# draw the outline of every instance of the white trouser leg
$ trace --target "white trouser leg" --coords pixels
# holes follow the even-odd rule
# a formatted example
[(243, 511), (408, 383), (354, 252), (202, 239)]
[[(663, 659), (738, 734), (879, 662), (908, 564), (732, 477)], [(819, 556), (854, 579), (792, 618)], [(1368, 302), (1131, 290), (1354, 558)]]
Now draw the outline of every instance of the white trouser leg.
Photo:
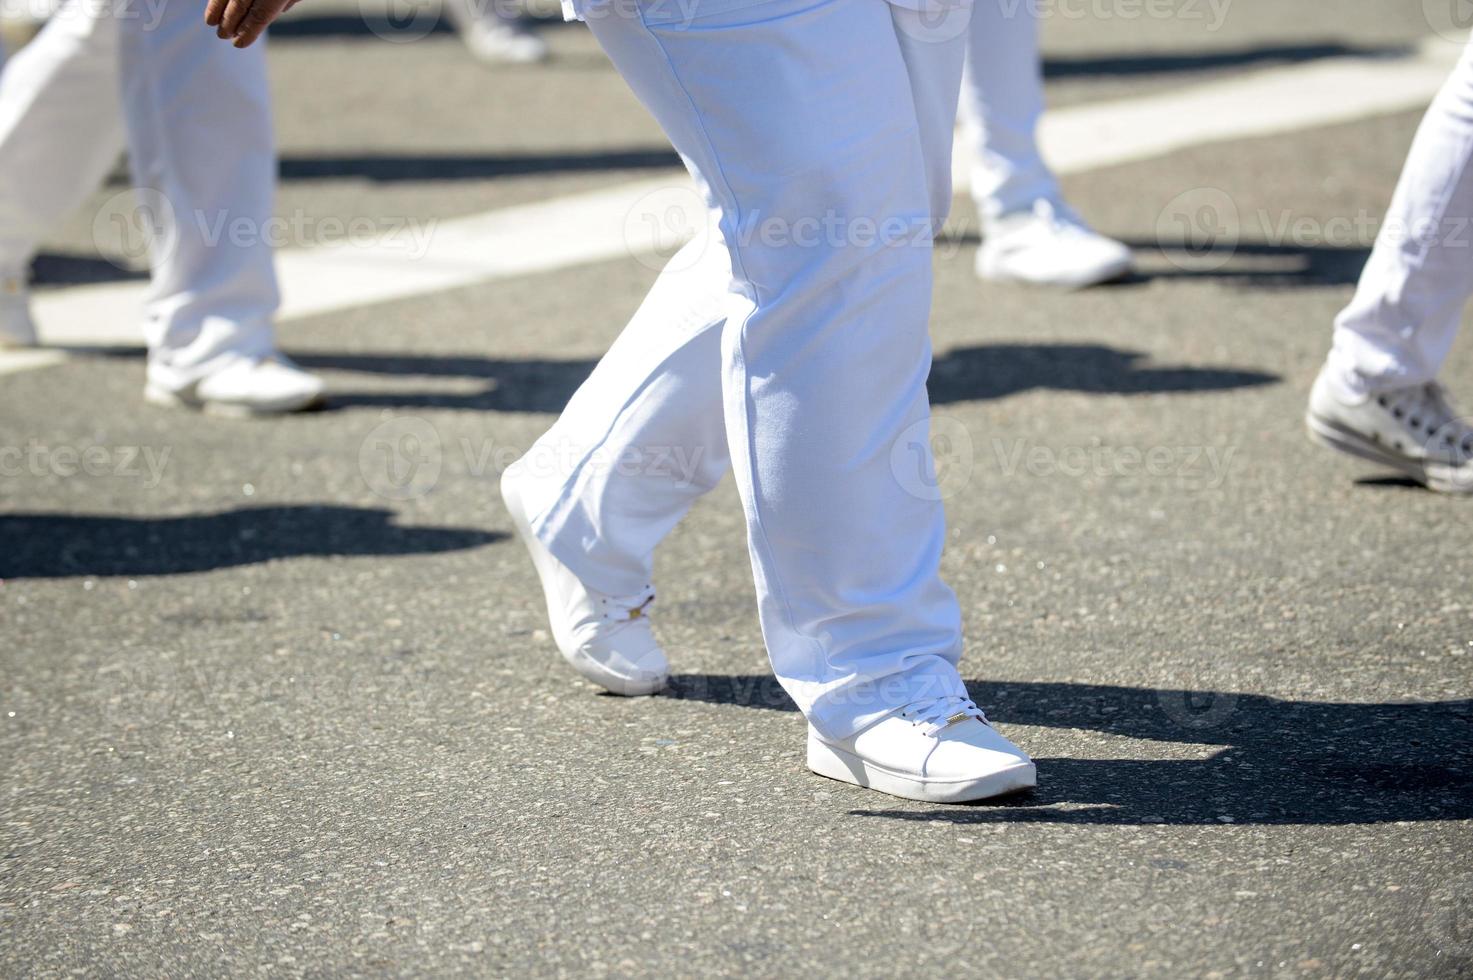
[(971, 192), (984, 224), (1006, 214), (1029, 209), (1039, 198), (1057, 199), (1060, 191), (1055, 177), (1042, 158), (1036, 140), (1036, 130), (1045, 107), (1038, 34), (1038, 0), (991, 0), (975, 4), (970, 30), (962, 94), (963, 141), (972, 149)]
[[(763, 628), (775, 672), (811, 721), (830, 737), (843, 737), (895, 707), (921, 698), (965, 693), (955, 666), (961, 649), (959, 608), (937, 573), (945, 525), (940, 502), (906, 490), (892, 468), (892, 448), (901, 443), (906, 466), (930, 464), (926, 436), (931, 222), (944, 219), (942, 191), (965, 37), (939, 44), (914, 40), (934, 34), (912, 14), (872, 0), (706, 0), (688, 20), (671, 3), (649, 7), (645, 21), (594, 8), (587, 19), (603, 47), (710, 191), (732, 267), (701, 263), (673, 317), (635, 317), (643, 332), (687, 315), (685, 339), (620, 344), (555, 426), (552, 451), (588, 455), (589, 433), (603, 433), (606, 460), (641, 440), (704, 449), (701, 478), (667, 491), (649, 514), (628, 514), (640, 494), (609, 489), (627, 478), (644, 487), (670, 478), (577, 468), (537, 523), (539, 537), (595, 589), (603, 563), (589, 559), (610, 541), (626, 553), (617, 578), (643, 567), (659, 538), (718, 472), (721, 423), (710, 395), (720, 385), (727, 438), (746, 515)], [(727, 293), (712, 313), (718, 282)]]
[(718, 235), (707, 235), (692, 241), (670, 261), (623, 332), (570, 402), (557, 422), (518, 463), (526, 501), (537, 515), (533, 529), (555, 555), (593, 589), (618, 596), (638, 594), (651, 580), (654, 549), (700, 495), (717, 486), (729, 464), (722, 410), (720, 335), (727, 315), (730, 263)]
[(1351, 303), (1337, 319), (1330, 362), (1340, 383), (1356, 394), (1420, 384), (1436, 377), (1455, 339), (1464, 306), (1473, 289), (1473, 87), (1473, 46), (1471, 42), (1418, 130), (1383, 225)]
[(263, 357), (275, 348), (271, 319), (278, 302), (270, 239), (276, 163), (263, 44), (240, 51), (222, 41), (203, 22), (200, 4), (186, 0), (163, 0), (159, 3), (134, 2), (120, 24), (123, 104), (136, 186), (169, 202), (158, 217), (163, 230), (151, 247), (152, 280), (147, 300), (145, 330), (150, 349), (149, 382), (170, 389), (181, 389), (236, 359)]
[(94, 191), (123, 149), (123, 130), (118, 99), (118, 21), (99, 0), (73, 0), (56, 13), (34, 39), (11, 58), (0, 75), (0, 249), (0, 277), (21, 277), (44, 236), (50, 233)]

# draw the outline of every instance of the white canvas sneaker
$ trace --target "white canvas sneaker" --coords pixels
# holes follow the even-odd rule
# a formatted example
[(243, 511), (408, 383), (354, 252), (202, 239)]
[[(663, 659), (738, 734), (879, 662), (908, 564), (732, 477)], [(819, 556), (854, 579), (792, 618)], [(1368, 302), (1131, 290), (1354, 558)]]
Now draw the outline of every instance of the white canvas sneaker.
[(547, 43), (516, 20), (500, 20), (490, 15), (476, 19), (461, 30), (463, 42), (478, 60), (493, 64), (533, 64), (545, 61), (551, 56)]
[(809, 726), (807, 756), (808, 768), (821, 775), (912, 800), (944, 803), (974, 801), (1030, 788), (1036, 785), (1036, 770), (1031, 758), (996, 731), (973, 702), (955, 696), (912, 703), (847, 740), (828, 741)]
[(172, 390), (151, 382), (145, 387), (145, 398), (149, 403), (165, 407), (185, 407), (228, 416), (276, 415), (304, 410), (315, 406), (323, 399), (324, 385), (320, 378), (303, 369), (281, 353), (271, 357), (235, 363), (182, 390)]
[(523, 501), (511, 467), (502, 475), (501, 493), (517, 531), (529, 553), (543, 588), (553, 639), (565, 659), (583, 677), (613, 693), (628, 696), (650, 695), (662, 690), (668, 682), (669, 664), (653, 634), (648, 613), (655, 596), (651, 586), (634, 596), (616, 597), (589, 589), (536, 538), (531, 528), (531, 515)]
[(29, 292), (24, 281), (16, 278), (6, 278), (0, 281), (0, 349), (30, 347), (37, 346), (37, 333), (30, 311)]
[(1335, 385), (1327, 365), (1314, 383), (1306, 420), (1313, 441), (1347, 454), (1381, 463), (1438, 492), (1464, 494), (1473, 493), (1473, 427), (1468, 416), (1459, 416), (1442, 385), (1435, 382), (1367, 395), (1356, 400)]
[(1073, 289), (1084, 288), (1121, 278), (1133, 269), (1133, 257), (1127, 246), (1094, 231), (1069, 210), (1046, 199), (1039, 199), (1031, 210), (1003, 216), (988, 229), (976, 257), (976, 273), (981, 279)]

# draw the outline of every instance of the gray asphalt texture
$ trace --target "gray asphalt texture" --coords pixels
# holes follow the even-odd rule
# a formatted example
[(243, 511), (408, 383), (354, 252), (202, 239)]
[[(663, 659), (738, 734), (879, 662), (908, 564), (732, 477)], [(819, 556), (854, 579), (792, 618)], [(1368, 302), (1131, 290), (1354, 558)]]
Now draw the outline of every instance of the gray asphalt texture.
[[(537, 437), (617, 332), (655, 274), (633, 258), (286, 323), (282, 344), (331, 383), (328, 410), (273, 422), (220, 420), (144, 407), (139, 353), (101, 350), (0, 380), (0, 447), (102, 449), (93, 476), (46, 464), (0, 481), (0, 975), (970, 975), (1012, 977), (1461, 977), (1473, 973), (1473, 552), (1469, 506), (1310, 445), (1302, 431), (1306, 393), (1371, 241), (1276, 235), (1285, 216), (1316, 226), (1383, 212), (1418, 116), (1404, 113), (1280, 137), (1215, 145), (1067, 179), (1069, 199), (1100, 228), (1137, 246), (1141, 274), (1118, 286), (1071, 295), (982, 285), (970, 276), (977, 222), (963, 200), (938, 258), (933, 397), (943, 430), (951, 540), (944, 571), (962, 599), (970, 645), (963, 673), (994, 721), (1039, 760), (1039, 790), (992, 806), (924, 806), (819, 779), (802, 767), (803, 722), (766, 672), (737, 500), (729, 483), (700, 503), (659, 554), (657, 626), (678, 675), (669, 695), (632, 701), (597, 694), (553, 654), (534, 578), (494, 490), (500, 466)], [(480, 68), (443, 32), (395, 46), (364, 30), (354, 8), (307, 3), (272, 43), (284, 161), (283, 213), (455, 216), (665, 171), (669, 153), (579, 27), (547, 27), (562, 61), (544, 70)], [(1136, 95), (1280, 61), (1411, 43), (1429, 32), (1420, 3), (1237, 1), (1216, 32), (1184, 22), (1052, 17), (1044, 29), (1058, 101)], [(1171, 201), (1210, 188), (1227, 195), (1237, 215), (1229, 245), (1205, 257), (1181, 245)], [(61, 230), (38, 266), (43, 288), (123, 274), (95, 254), (86, 213)], [(429, 428), (440, 472), (405, 499), (393, 491), (382, 441)], [(1473, 343), (1463, 336), (1445, 378), (1473, 405)]]

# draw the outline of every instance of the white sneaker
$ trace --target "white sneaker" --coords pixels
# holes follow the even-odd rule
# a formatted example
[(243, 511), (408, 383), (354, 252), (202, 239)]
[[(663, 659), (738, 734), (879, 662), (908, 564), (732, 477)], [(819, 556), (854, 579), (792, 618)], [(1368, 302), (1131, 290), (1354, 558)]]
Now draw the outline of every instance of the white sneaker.
[(1079, 289), (1121, 278), (1133, 269), (1133, 257), (1127, 246), (1094, 231), (1068, 209), (1046, 199), (1039, 199), (1031, 210), (1003, 216), (988, 229), (976, 257), (976, 275), (987, 280)]
[(320, 378), (301, 368), (284, 355), (278, 353), (270, 357), (233, 364), (182, 390), (172, 390), (152, 382), (145, 387), (145, 398), (149, 403), (166, 407), (187, 407), (227, 416), (250, 416), (283, 414), (309, 409), (322, 401), (325, 386)]
[(962, 802), (978, 800), (1035, 787), (1036, 769), (1029, 757), (995, 730), (973, 702), (957, 697), (927, 699), (907, 706), (847, 740), (829, 742), (809, 726), (807, 758), (809, 769), (821, 775), (909, 799), (927, 802)]
[(30, 312), (29, 293), (24, 280), (7, 278), (0, 281), (0, 349), (9, 348), (34, 347), (37, 343), (37, 332)]
[(501, 20), (491, 17), (480, 17), (461, 30), (462, 40), (477, 59), (487, 63), (530, 64), (546, 61), (551, 54), (545, 41), (514, 20)]
[(1354, 400), (1333, 383), (1328, 366), (1322, 369), (1312, 390), (1306, 421), (1312, 438), (1324, 446), (1394, 468), (1433, 490), (1448, 493), (1473, 493), (1473, 427), (1468, 416), (1459, 416), (1442, 385), (1434, 382), (1373, 394)]
[(652, 695), (666, 686), (669, 675), (669, 664), (651, 629), (648, 611), (656, 595), (650, 585), (635, 596), (617, 597), (590, 590), (535, 537), (530, 526), (531, 520), (510, 467), (501, 478), (502, 497), (542, 584), (554, 641), (568, 663), (587, 679), (613, 693), (628, 696)]

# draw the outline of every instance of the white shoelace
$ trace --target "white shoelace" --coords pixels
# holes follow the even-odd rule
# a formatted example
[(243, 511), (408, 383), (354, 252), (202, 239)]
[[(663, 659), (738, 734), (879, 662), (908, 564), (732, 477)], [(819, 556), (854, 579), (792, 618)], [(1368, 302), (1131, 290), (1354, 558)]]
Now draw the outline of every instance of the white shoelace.
[(647, 585), (644, 590), (632, 596), (622, 597), (604, 596), (600, 598), (600, 607), (605, 620), (616, 624), (633, 622), (647, 618), (649, 608), (655, 598), (653, 586)]
[(1377, 395), (1377, 404), (1391, 412), (1396, 419), (1420, 439), (1438, 437), (1446, 448), (1457, 447), (1465, 459), (1473, 454), (1473, 429), (1459, 417), (1444, 387), (1438, 381)]
[(951, 724), (969, 718), (974, 718), (988, 725), (986, 716), (973, 701), (955, 696), (934, 698), (916, 702), (902, 708), (899, 714), (915, 726), (923, 728), (926, 735), (934, 735)]

